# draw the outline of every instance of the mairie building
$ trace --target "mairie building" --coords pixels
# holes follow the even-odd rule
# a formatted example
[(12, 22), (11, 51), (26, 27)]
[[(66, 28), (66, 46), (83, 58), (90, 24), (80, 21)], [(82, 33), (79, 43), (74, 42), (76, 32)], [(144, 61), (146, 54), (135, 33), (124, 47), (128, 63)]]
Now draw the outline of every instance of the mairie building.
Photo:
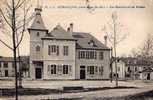
[(30, 36), (30, 77), (33, 79), (41, 79), (46, 80), (55, 79), (63, 79), (61, 80), (70, 79), (109, 79), (110, 69), (110, 50), (107, 46), (102, 43), (89, 33), (81, 32), (74, 32), (73, 29), (73, 24), (71, 23), (68, 29), (65, 30), (61, 25), (58, 25), (50, 31), (46, 28), (41, 14), (42, 10), (41, 8), (35, 8), (35, 17), (32, 23), (32, 24), (28, 29)]

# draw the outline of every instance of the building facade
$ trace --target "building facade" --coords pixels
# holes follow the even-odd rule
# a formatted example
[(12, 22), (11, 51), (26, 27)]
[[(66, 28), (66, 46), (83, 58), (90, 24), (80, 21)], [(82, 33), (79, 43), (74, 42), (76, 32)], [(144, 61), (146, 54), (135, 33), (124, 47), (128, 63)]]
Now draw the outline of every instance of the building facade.
[[(139, 58), (125, 57), (127, 58), (116, 58), (118, 59), (117, 62), (117, 70), (118, 78), (121, 79), (125, 79), (140, 80), (152, 80), (153, 78), (153, 74), (152, 61)], [(113, 65), (112, 67), (114, 75), (116, 73), (115, 64), (113, 61)]]
[(35, 11), (35, 18), (31, 26), (28, 30), (30, 35), (30, 77), (33, 79), (109, 79), (110, 67), (110, 49), (94, 37), (91, 34), (82, 32), (73, 32), (73, 26), (72, 22), (67, 30), (66, 30), (61, 27), (61, 25), (57, 25), (55, 28), (50, 31), (46, 28), (42, 18), (41, 11), (43, 10), (40, 8), (36, 8)]
[[(15, 76), (15, 72), (14, 61), (13, 57), (0, 57), (0, 79), (4, 79), (8, 78), (8, 79), (16, 77)], [(30, 77), (29, 76), (29, 71), (28, 66), (29, 68), (29, 62), (28, 64), (29, 60), (28, 58), (30, 57), (26, 56), (28, 57), (21, 57), (21, 59), (20, 64), (18, 58), (17, 60), (17, 70), (19, 73), (19, 66), (21, 68), (22, 74), (24, 78)]]

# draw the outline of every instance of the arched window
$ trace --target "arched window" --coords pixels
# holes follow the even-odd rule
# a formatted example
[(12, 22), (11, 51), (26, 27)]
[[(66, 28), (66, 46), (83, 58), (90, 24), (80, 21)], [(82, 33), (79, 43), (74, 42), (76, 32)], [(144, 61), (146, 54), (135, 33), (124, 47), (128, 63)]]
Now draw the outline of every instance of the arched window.
[(39, 33), (38, 31), (37, 34), (38, 38), (40, 34)]
[(36, 51), (39, 52), (40, 50), (40, 46), (37, 45), (36, 47)]

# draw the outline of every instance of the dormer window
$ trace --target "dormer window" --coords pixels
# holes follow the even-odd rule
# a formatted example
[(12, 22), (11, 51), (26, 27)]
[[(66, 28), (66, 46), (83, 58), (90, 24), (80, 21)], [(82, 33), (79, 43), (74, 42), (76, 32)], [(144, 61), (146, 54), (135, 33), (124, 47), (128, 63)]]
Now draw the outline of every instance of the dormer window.
[(40, 32), (37, 32), (37, 36), (38, 38), (40, 34), (38, 33)]
[(95, 40), (90, 40), (88, 43), (89, 45), (93, 47), (97, 47), (94, 41)]

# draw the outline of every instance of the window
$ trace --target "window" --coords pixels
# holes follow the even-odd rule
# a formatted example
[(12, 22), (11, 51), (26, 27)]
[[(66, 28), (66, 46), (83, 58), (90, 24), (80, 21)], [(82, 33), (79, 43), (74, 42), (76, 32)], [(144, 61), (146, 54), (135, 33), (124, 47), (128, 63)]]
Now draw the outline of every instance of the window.
[(39, 52), (40, 50), (40, 46), (37, 45), (36, 48), (36, 52)]
[(56, 53), (56, 45), (52, 45), (51, 47), (51, 51), (52, 53)]
[(119, 66), (117, 70), (120, 71), (120, 67)]
[(2, 76), (2, 71), (0, 69), (0, 76)]
[(6, 62), (4, 62), (3, 66), (5, 67), (3, 68), (8, 68), (8, 63)]
[(51, 65), (51, 74), (56, 74), (56, 65)]
[(48, 55), (54, 54), (59, 55), (59, 46), (53, 45), (49, 45), (48, 48)]
[(63, 65), (63, 74), (68, 74), (68, 65)]
[(94, 59), (97, 59), (97, 52), (95, 50), (94, 55)]
[(37, 37), (41, 36), (40, 35), (38, 31), (37, 33)]
[(64, 56), (68, 56), (68, 46), (65, 46), (63, 47), (64, 51), (63, 49), (63, 54)]
[(89, 58), (90, 54), (87, 50), (86, 52), (86, 59), (87, 59), (91, 58), (90, 57)]
[(100, 65), (99, 70), (100, 75), (103, 75), (103, 66), (101, 66)]
[(78, 58), (81, 59), (97, 59), (97, 52), (95, 51), (79, 51)]
[(85, 57), (85, 51), (79, 51), (79, 56), (78, 54), (79, 58), (80, 59), (84, 59)]
[(97, 74), (98, 70), (98, 67), (96, 65), (95, 67), (95, 71)]
[(62, 65), (57, 65), (57, 70), (59, 74), (62, 74)]
[(15, 68), (15, 65), (13, 61), (12, 64), (12, 68)]
[(102, 60), (103, 60), (104, 53), (103, 52), (99, 52), (99, 59)]
[(1, 67), (1, 61), (0, 63), (0, 69)]
[(90, 74), (94, 74), (94, 66), (88, 66), (89, 75)]
[(138, 71), (137, 67), (135, 67), (135, 71)]

